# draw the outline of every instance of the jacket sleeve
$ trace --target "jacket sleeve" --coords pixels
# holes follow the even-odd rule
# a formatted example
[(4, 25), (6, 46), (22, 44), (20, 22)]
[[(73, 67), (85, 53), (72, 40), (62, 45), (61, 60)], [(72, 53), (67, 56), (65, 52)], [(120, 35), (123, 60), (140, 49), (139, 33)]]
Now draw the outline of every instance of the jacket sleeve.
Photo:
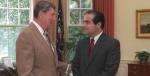
[(32, 72), (31, 72), (33, 67), (34, 59), (34, 51), (32, 42), (31, 35), (30, 37), (28, 33), (25, 33), (21, 32), (18, 37), (16, 43), (16, 56), (17, 70), (19, 76), (34, 76)]
[(61, 74), (66, 74), (66, 71), (69, 71), (67, 70), (68, 64), (60, 61), (58, 61), (58, 62), (57, 71)]

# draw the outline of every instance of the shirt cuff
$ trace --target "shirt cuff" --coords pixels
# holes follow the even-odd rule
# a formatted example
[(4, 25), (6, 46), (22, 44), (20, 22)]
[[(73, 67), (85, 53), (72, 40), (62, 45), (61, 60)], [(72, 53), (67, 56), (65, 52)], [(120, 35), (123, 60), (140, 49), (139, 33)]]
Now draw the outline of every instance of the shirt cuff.
[(66, 75), (68, 73), (69, 63), (66, 70)]

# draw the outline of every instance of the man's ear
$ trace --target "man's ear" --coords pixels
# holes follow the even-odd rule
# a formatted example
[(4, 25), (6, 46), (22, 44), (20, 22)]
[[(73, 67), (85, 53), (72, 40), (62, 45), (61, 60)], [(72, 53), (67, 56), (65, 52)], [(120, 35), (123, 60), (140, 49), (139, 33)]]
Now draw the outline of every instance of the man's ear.
[(98, 22), (97, 25), (98, 28), (101, 28), (102, 23), (100, 22)]
[(39, 11), (39, 15), (38, 13), (39, 18), (43, 18), (43, 13), (44, 15), (43, 11)]

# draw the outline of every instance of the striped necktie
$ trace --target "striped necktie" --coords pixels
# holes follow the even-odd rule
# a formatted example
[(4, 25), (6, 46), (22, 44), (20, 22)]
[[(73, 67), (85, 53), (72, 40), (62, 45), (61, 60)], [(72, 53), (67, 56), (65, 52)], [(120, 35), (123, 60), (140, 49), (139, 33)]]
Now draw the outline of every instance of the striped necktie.
[(48, 33), (44, 31), (44, 33), (43, 33), (46, 37), (46, 41), (50, 47), (53, 51), (54, 53), (54, 49), (50, 39)]

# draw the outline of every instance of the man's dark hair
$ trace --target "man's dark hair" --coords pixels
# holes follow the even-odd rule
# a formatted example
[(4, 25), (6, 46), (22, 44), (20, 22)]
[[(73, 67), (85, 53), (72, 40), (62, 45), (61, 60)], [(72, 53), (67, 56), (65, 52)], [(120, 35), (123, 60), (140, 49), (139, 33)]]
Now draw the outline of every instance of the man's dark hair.
[(54, 11), (56, 7), (50, 2), (46, 1), (38, 1), (35, 6), (34, 9), (34, 18), (37, 18), (39, 13), (39, 11), (43, 11), (45, 14), (48, 10), (49, 12), (49, 9), (50, 7), (54, 9)]
[(103, 13), (99, 12), (95, 10), (90, 10), (85, 13), (86, 14), (91, 14), (95, 15), (93, 19), (92, 20), (95, 25), (99, 22), (101, 22), (102, 23), (101, 28), (102, 30), (104, 27), (105, 21)]

